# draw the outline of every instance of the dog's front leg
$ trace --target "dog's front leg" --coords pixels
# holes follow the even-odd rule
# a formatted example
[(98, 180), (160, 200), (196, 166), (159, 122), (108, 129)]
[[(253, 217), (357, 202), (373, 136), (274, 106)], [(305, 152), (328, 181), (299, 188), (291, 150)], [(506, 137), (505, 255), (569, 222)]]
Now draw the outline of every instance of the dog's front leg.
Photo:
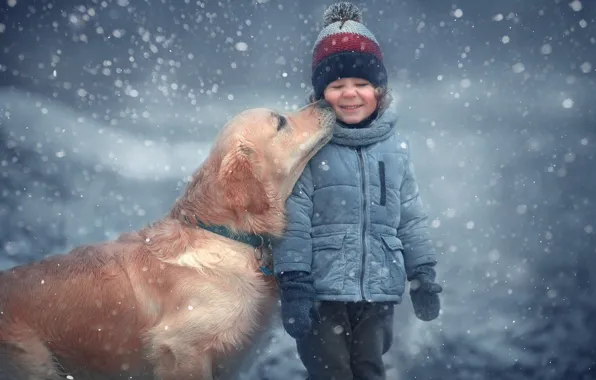
[(212, 363), (212, 357), (209, 353), (204, 353), (198, 356), (193, 353), (189, 355), (178, 353), (177, 357), (172, 357), (172, 353), (166, 350), (163, 357), (154, 361), (154, 374), (157, 379), (162, 380), (178, 380), (182, 379), (197, 380), (213, 380)]
[(209, 347), (208, 341), (203, 334), (194, 334), (187, 328), (193, 324), (188, 316), (181, 318), (177, 316), (167, 321), (164, 321), (149, 331), (146, 343), (148, 358), (153, 365), (155, 377), (160, 380), (178, 380), (182, 379), (197, 380), (213, 380), (213, 372), (212, 372), (214, 353)]

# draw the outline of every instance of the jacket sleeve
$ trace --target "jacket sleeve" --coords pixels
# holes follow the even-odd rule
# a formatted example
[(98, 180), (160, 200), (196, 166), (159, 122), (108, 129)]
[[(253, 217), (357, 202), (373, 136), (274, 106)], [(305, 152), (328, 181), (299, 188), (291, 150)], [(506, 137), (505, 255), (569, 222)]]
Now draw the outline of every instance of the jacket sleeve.
[(287, 224), (285, 232), (281, 239), (277, 240), (273, 245), (272, 249), (273, 253), (274, 273), (278, 277), (282, 272), (295, 271), (311, 272), (312, 257), (311, 222), (313, 210), (312, 196), (314, 189), (310, 167), (311, 166), (307, 165), (301, 175), (294, 187), (291, 194), (286, 202), (286, 218)]
[(411, 281), (416, 273), (419, 266), (424, 265), (435, 266), (437, 262), (435, 251), (430, 238), (428, 222), (428, 218), (424, 210), (422, 201), (419, 192), (419, 188), (409, 150), (408, 149), (407, 168), (400, 188), (401, 218), (397, 233), (399, 239), (401, 240), (404, 247), (404, 259), (406, 272), (408, 281)]

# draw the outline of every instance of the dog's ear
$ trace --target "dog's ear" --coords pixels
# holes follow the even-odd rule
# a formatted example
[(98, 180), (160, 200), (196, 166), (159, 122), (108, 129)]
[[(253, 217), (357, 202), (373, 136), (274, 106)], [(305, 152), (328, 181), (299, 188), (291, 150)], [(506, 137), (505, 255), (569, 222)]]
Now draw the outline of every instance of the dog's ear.
[(253, 162), (250, 161), (252, 157), (254, 160), (255, 151), (245, 143), (240, 143), (237, 147), (225, 155), (222, 161), (218, 175), (220, 184), (222, 185), (224, 195), (228, 203), (237, 213), (245, 210), (253, 214), (261, 214), (265, 212), (269, 209), (269, 202), (263, 184), (256, 176)]

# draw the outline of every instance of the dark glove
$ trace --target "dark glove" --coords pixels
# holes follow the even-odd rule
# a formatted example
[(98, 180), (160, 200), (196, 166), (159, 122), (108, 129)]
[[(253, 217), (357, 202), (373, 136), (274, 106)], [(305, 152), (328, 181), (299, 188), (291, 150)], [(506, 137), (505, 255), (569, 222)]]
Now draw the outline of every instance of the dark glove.
[(312, 277), (308, 272), (296, 271), (290, 271), (278, 275), (279, 284), (281, 292), (281, 315), (284, 328), (290, 336), (296, 339), (303, 337), (310, 333), (312, 328), (312, 323), (315, 316), (315, 312), (314, 303), (316, 294), (313, 285)]
[(438, 294), (442, 292), (442, 288), (439, 284), (435, 283), (435, 271), (433, 267), (426, 265), (422, 265), (415, 269), (411, 277), (410, 290), (410, 294), (415, 314), (421, 321), (430, 321), (436, 319), (441, 309), (439, 296)]

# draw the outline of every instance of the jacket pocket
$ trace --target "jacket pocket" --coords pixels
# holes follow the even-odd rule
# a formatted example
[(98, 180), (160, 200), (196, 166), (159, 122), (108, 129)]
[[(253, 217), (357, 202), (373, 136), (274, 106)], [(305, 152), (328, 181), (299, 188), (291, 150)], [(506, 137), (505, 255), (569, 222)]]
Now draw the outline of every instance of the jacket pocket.
[(342, 233), (321, 235), (312, 237), (312, 253), (313, 257), (312, 266), (312, 272), (314, 280), (314, 287), (318, 294), (340, 294), (344, 288), (346, 261), (345, 253), (343, 250), (344, 240), (347, 233), (343, 232)]
[(386, 203), (386, 188), (385, 167), (385, 162), (383, 161), (379, 161), (379, 167), (380, 189), (380, 205), (385, 207)]
[(384, 262), (384, 266), (388, 271), (388, 276), (384, 278), (381, 284), (383, 291), (389, 294), (397, 294), (402, 295), (405, 288), (405, 278), (406, 280), (403, 253), (403, 246), (401, 242), (397, 237), (389, 235), (383, 235), (381, 238), (383, 242), (383, 248), (385, 255)]

